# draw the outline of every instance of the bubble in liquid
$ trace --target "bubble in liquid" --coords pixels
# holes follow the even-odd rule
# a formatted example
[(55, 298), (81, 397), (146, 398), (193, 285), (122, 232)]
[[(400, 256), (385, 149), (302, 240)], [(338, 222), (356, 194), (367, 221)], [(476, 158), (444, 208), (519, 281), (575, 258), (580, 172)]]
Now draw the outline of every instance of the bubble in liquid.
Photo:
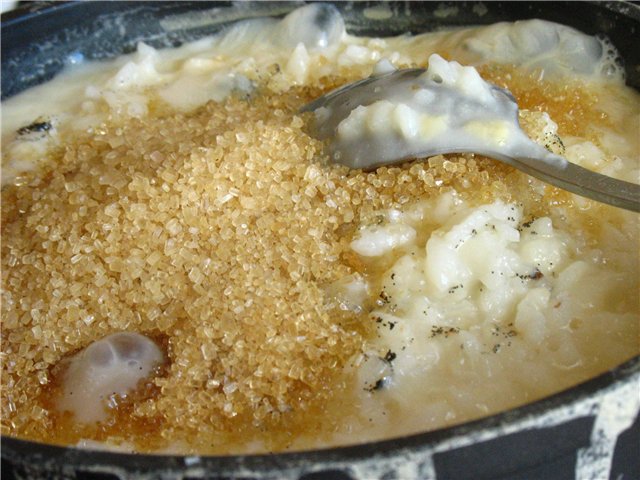
[(139, 382), (153, 373), (154, 368), (163, 363), (164, 359), (163, 353), (156, 343), (144, 335), (128, 332), (122, 332), (110, 335), (94, 342), (68, 360), (63, 375), (62, 390), (57, 400), (57, 408), (61, 411), (70, 411), (78, 422), (89, 423), (105, 420), (109, 414), (105, 408), (109, 398), (118, 397), (123, 398), (134, 391)]
[(328, 4), (315, 3), (296, 9), (283, 19), (278, 30), (278, 39), (281, 44), (293, 48), (302, 42), (308, 50), (320, 48), (326, 48), (339, 42), (345, 33), (345, 26), (341, 15), (335, 6)]

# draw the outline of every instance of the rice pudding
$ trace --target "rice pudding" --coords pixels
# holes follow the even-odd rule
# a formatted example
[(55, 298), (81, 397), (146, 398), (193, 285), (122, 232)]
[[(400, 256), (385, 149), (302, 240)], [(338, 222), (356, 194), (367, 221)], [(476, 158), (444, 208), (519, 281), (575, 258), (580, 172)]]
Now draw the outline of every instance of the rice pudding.
[[(475, 154), (438, 156), (367, 172), (330, 164), (323, 144), (307, 134), (308, 115), (296, 113), (303, 104), (334, 87), (368, 75), (383, 58), (397, 68), (425, 66), (431, 53), (475, 67), (484, 79), (512, 91), (522, 111), (520, 122), (531, 139), (581, 166), (629, 181), (638, 181), (640, 103), (636, 92), (625, 86), (610, 45), (564, 26), (536, 20), (394, 38), (367, 38), (348, 35), (338, 11), (312, 4), (282, 18), (244, 21), (216, 36), (164, 51), (140, 44), (135, 53), (108, 61), (73, 65), (52, 80), (9, 99), (2, 106), (2, 434), (46, 442), (141, 451), (216, 454), (293, 450), (358, 443), (458, 424), (533, 401), (587, 379), (638, 354), (638, 215), (593, 202), (544, 184), (505, 165)], [(122, 348), (112, 335), (126, 335)], [(126, 372), (128, 381), (111, 387)], [(83, 402), (71, 400), (82, 391)]]

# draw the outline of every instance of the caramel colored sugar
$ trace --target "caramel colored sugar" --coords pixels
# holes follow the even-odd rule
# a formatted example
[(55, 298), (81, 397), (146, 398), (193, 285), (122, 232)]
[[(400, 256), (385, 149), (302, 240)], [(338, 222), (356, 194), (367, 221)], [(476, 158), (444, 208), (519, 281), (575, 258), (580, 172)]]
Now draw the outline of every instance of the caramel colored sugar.
[[(309, 434), (315, 442), (330, 441), (330, 435), (340, 427), (340, 415), (361, 415), (348, 397), (350, 377), (342, 371), (351, 356), (362, 350), (372, 327), (365, 311), (361, 316), (338, 309), (324, 291), (329, 284), (361, 268), (348, 246), (358, 225), (372, 221), (382, 209), (396, 208), (452, 188), (477, 201), (512, 197), (512, 192), (533, 209), (545, 209), (528, 178), (499, 163), (473, 156), (443, 157), (368, 173), (325, 164), (321, 144), (307, 135), (296, 110), (319, 91), (295, 89), (281, 96), (266, 92), (247, 100), (231, 99), (222, 104), (211, 103), (189, 114), (174, 114), (157, 105), (152, 117), (111, 123), (86, 136), (65, 139), (65, 149), (54, 153), (46, 169), (2, 191), (2, 433), (57, 443), (74, 443), (83, 438), (129, 442), (142, 451), (160, 448), (185, 448), (189, 441), (197, 441), (192, 450), (201, 453), (234, 453), (250, 442), (268, 450), (285, 450), (296, 437)], [(165, 347), (167, 361), (156, 376), (127, 401), (114, 403), (111, 421), (97, 426), (77, 426), (69, 415), (59, 415), (53, 406), (59, 379), (58, 362), (94, 341), (116, 331), (136, 331), (153, 337)], [(569, 197), (547, 189), (556, 204)]]
[(503, 65), (487, 65), (477, 69), (483, 78), (500, 87), (509, 89), (516, 99), (520, 109), (527, 109), (546, 112), (558, 126), (559, 135), (573, 135), (589, 139), (597, 142), (596, 138), (589, 136), (589, 126), (600, 124), (607, 124), (606, 115), (595, 108), (598, 102), (598, 96), (595, 90), (589, 88), (582, 82), (578, 80), (555, 82), (539, 81), (541, 73), (538, 71), (530, 72)]

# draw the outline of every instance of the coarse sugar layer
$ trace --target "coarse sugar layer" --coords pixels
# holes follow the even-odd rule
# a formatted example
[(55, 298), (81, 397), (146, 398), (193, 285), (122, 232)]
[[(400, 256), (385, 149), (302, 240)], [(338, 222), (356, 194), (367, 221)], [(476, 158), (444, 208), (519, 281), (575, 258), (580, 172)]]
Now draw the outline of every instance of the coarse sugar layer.
[[(374, 328), (366, 314), (341, 309), (328, 292), (331, 284), (355, 272), (369, 273), (349, 245), (358, 226), (376, 221), (380, 211), (398, 208), (452, 190), (473, 204), (499, 199), (522, 202), (531, 215), (542, 215), (552, 206), (572, 210), (573, 196), (547, 187), (497, 162), (471, 155), (435, 157), (425, 161), (365, 173), (326, 163), (322, 144), (305, 134), (305, 119), (295, 113), (300, 106), (321, 92), (318, 88), (294, 88), (280, 95), (266, 90), (248, 99), (231, 98), (222, 103), (212, 102), (190, 113), (174, 113), (159, 101), (144, 119), (113, 120), (92, 132), (66, 139), (42, 170), (26, 176), (2, 191), (2, 301), (3, 359), (2, 432), (6, 434), (57, 443), (75, 443), (84, 438), (134, 445), (137, 450), (176, 449), (204, 453), (234, 453), (253, 450), (272, 451), (328, 444), (345, 417), (367, 417), (351, 399), (349, 359), (365, 348)], [(60, 386), (56, 366), (64, 358), (104, 336), (121, 330), (147, 334), (164, 347), (168, 361), (146, 385), (126, 401), (111, 405), (113, 417), (102, 425), (80, 426), (67, 414), (57, 414), (51, 402)], [(590, 217), (575, 222), (589, 228), (597, 214), (597, 206)], [(534, 100), (538, 108), (545, 110), (543, 94)], [(515, 92), (519, 84), (510, 77)]]
[[(375, 173), (351, 172), (341, 166), (326, 166), (321, 158), (322, 145), (304, 133), (302, 119), (294, 114), (300, 95), (310, 96), (311, 92), (293, 91), (283, 96), (263, 94), (250, 101), (232, 99), (223, 104), (212, 103), (190, 114), (169, 114), (105, 126), (93, 135), (70, 140), (43, 172), (29, 179), (28, 185), (7, 188), (3, 195), (3, 304), (4, 354), (12, 359), (4, 364), (4, 432), (63, 442), (73, 441), (90, 432), (77, 426), (69, 430), (54, 412), (34, 403), (29, 410), (23, 406), (52, 387), (51, 369), (61, 358), (108, 334), (124, 330), (167, 336), (169, 364), (164, 375), (153, 381), (159, 393), (129, 409), (132, 416), (157, 426), (151, 434), (171, 441), (197, 434), (211, 437), (213, 452), (222, 448), (216, 441), (240, 440), (279, 423), (290, 436), (306, 432), (318, 419), (311, 413), (338, 396), (344, 381), (340, 372), (347, 359), (362, 347), (364, 330), (353, 314), (327, 310), (322, 287), (350, 273), (347, 233), (378, 210), (396, 207), (439, 190), (454, 180), (491, 185), (490, 176), (479, 164), (504, 172), (501, 166), (465, 158), (418, 163), (409, 168), (384, 168)], [(272, 448), (286, 447), (287, 439), (273, 433), (266, 437), (279, 440)], [(324, 432), (331, 432), (330, 416), (322, 418)], [(139, 449), (162, 441), (137, 440)], [(98, 439), (116, 430), (103, 427)]]

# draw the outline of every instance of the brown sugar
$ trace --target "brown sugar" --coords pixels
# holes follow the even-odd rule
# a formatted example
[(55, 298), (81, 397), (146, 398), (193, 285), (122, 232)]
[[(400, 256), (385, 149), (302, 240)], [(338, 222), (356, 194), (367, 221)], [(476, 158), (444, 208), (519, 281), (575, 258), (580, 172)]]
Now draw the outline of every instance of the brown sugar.
[[(608, 124), (606, 115), (595, 108), (598, 102), (598, 96), (595, 89), (589, 87), (582, 81), (575, 79), (568, 81), (541, 81), (541, 71), (528, 71), (510, 66), (493, 64), (477, 68), (482, 77), (500, 87), (509, 89), (516, 99), (520, 109), (529, 109), (548, 113), (557, 125), (560, 135), (575, 135), (583, 137), (589, 133), (588, 125)], [(594, 135), (591, 139), (596, 140)]]
[[(190, 113), (175, 113), (158, 103), (144, 119), (115, 120), (88, 134), (65, 139), (65, 147), (53, 153), (47, 167), (20, 180), (23, 185), (2, 190), (2, 433), (57, 443), (75, 443), (82, 438), (131, 442), (141, 451), (185, 445), (197, 437), (199, 453), (230, 453), (250, 442), (262, 442), (266, 450), (283, 450), (306, 431), (329, 437), (341, 420), (330, 412), (350, 413), (348, 379), (342, 370), (352, 356), (363, 349), (369, 332), (357, 313), (332, 308), (325, 287), (360, 268), (348, 246), (354, 230), (384, 209), (397, 208), (452, 188), (477, 201), (511, 197), (516, 190), (533, 205), (539, 199), (520, 174), (497, 162), (472, 155), (434, 157), (427, 161), (364, 172), (326, 163), (321, 143), (306, 135), (304, 118), (295, 113), (302, 104), (319, 93), (318, 89), (294, 89), (278, 96), (266, 91), (247, 100), (232, 98), (220, 104), (212, 102)], [(110, 422), (95, 426), (75, 425), (71, 416), (57, 413), (52, 403), (56, 390), (55, 366), (63, 358), (111, 332), (136, 331), (160, 340), (168, 363), (140, 392), (115, 406)]]

